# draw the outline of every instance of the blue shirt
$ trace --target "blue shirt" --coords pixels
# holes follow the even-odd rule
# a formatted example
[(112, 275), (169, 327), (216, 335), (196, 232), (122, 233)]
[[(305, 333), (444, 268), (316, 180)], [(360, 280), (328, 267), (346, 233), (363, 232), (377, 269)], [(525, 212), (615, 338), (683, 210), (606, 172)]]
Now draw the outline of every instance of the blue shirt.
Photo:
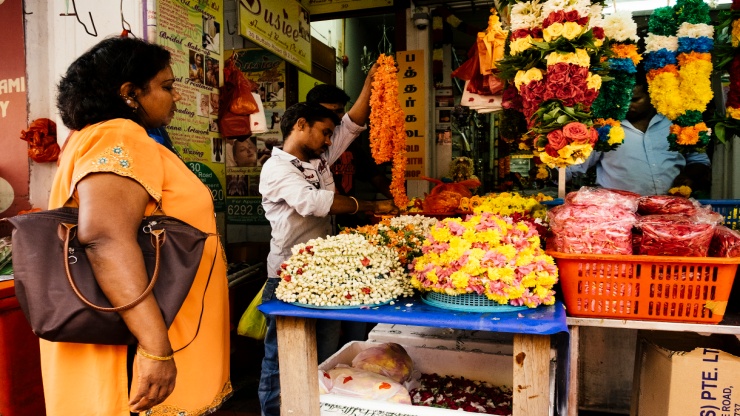
[(669, 150), (668, 134), (671, 123), (665, 116), (657, 114), (651, 120), (645, 133), (636, 128), (627, 120), (620, 121), (625, 133), (624, 141), (616, 150), (602, 153), (594, 151), (583, 164), (568, 167), (566, 171), (567, 181), (573, 173), (584, 173), (591, 167), (596, 166), (596, 181), (599, 186), (629, 191), (644, 195), (655, 195), (666, 194), (675, 179), (687, 164), (700, 163), (708, 166), (710, 162), (706, 153), (691, 153), (685, 157), (678, 152)]

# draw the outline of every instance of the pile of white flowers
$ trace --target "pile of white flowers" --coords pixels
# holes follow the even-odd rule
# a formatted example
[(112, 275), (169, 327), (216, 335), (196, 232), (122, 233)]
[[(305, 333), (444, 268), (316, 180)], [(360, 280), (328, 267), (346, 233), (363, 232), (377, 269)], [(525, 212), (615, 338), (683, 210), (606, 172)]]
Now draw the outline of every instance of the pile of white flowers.
[(387, 224), (393, 227), (403, 228), (408, 227), (413, 230), (418, 234), (423, 235), (427, 233), (436, 225), (438, 221), (436, 218), (419, 215), (402, 215), (390, 218)]
[(335, 236), (313, 239), (304, 244), (298, 244), (292, 248), (292, 255), (281, 267), (279, 274), (281, 281), (275, 293), (277, 298), (289, 303), (297, 303), (319, 306), (349, 306), (372, 305), (386, 302), (401, 296), (412, 296), (413, 288), (398, 259), (396, 252), (391, 248), (371, 245), (363, 236), (355, 234), (341, 234)]

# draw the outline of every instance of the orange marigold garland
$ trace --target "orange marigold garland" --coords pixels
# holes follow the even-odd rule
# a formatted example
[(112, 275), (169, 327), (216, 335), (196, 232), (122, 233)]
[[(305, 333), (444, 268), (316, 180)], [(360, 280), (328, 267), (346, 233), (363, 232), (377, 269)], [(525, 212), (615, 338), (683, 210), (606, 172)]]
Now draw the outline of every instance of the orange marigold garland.
[(371, 152), (375, 161), (379, 164), (392, 160), (392, 179), (390, 187), (396, 206), (403, 208), (408, 202), (405, 186), (405, 173), (407, 161), (406, 152), (406, 135), (403, 111), (398, 100), (399, 91), (396, 66), (393, 57), (381, 54), (377, 61), (379, 66), (373, 78), (370, 102), (371, 109), (370, 120), (370, 140)]

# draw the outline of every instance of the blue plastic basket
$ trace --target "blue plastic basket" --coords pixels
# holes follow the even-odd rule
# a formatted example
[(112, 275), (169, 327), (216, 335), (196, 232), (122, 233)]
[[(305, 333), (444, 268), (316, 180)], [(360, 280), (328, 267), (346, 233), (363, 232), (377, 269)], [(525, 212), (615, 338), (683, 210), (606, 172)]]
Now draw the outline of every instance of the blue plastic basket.
[(740, 230), (740, 200), (699, 200), (699, 202), (705, 205), (711, 205), (712, 209), (724, 216), (724, 225), (729, 228), (736, 230)]
[[(740, 200), (731, 199), (729, 200), (697, 200), (704, 205), (711, 205), (712, 209), (724, 216), (724, 225), (729, 228), (737, 230), (740, 230)], [(551, 201), (544, 201), (540, 203), (549, 208), (563, 204), (563, 199), (559, 198)]]
[(444, 309), (467, 312), (492, 313), (512, 312), (529, 309), (527, 306), (520, 306), (502, 305), (489, 299), (485, 295), (471, 294), (449, 295), (436, 292), (427, 292), (421, 295), (422, 301), (428, 305)]

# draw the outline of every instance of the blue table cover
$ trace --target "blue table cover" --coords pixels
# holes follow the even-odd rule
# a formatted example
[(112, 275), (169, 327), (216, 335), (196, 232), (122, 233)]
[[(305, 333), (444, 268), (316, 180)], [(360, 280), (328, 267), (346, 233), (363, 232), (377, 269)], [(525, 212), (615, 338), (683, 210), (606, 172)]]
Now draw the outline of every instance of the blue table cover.
[(494, 313), (462, 312), (437, 308), (426, 304), (417, 296), (410, 298), (402, 298), (396, 301), (394, 305), (388, 305), (359, 309), (313, 309), (293, 305), (277, 300), (267, 302), (259, 306), (259, 310), (270, 315), (309, 318), (410, 325), (510, 333), (549, 335), (568, 331), (564, 306), (559, 300), (552, 306), (541, 306), (537, 308), (514, 312)]

